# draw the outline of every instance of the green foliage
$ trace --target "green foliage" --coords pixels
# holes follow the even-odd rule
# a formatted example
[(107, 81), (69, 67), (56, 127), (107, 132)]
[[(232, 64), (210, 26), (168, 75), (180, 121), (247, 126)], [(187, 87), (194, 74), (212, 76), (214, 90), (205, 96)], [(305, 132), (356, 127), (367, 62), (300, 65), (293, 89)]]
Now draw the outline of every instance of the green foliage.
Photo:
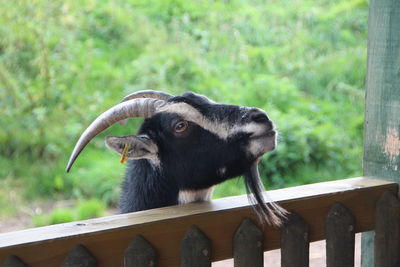
[[(123, 171), (116, 156), (104, 149), (103, 135), (124, 135), (136, 131), (140, 119), (131, 120), (127, 126), (115, 126), (91, 142), (76, 163), (71, 174), (65, 174), (64, 168), (75, 141), (84, 128), (100, 113), (116, 103), (125, 95), (133, 91), (146, 89), (165, 90), (175, 95), (190, 90), (204, 94), (219, 102), (255, 106), (265, 109), (276, 123), (280, 133), (280, 140), (277, 150), (264, 157), (260, 169), (262, 176), (269, 187), (277, 187), (356, 175), (360, 175), (363, 117), (363, 90), (366, 62), (367, 0), (269, 1), (252, 0), (240, 1), (129, 0), (103, 1), (93, 0), (73, 1), (17, 0), (2, 2), (0, 13), (0, 130), (0, 180), (4, 177), (21, 180), (25, 186), (24, 195), (28, 198), (47, 197), (56, 198), (98, 198), (109, 206), (116, 203)], [(244, 192), (240, 182), (233, 180), (216, 189), (216, 197)]]
[(33, 221), (35, 226), (41, 226), (53, 224), (58, 224), (68, 222), (70, 222), (74, 220), (74, 216), (72, 211), (70, 209), (64, 208), (59, 208), (55, 210), (50, 214), (46, 216), (35, 216), (33, 217)]
[(90, 199), (92, 200), (81, 202), (77, 207), (77, 219), (79, 220), (83, 220), (102, 216), (105, 210), (105, 206), (103, 202), (97, 199)]
[(240, 178), (236, 178), (227, 181), (220, 185), (216, 187), (213, 193), (213, 198), (215, 199), (232, 196), (245, 194), (246, 190), (245, 186), (243, 182)]
[(88, 219), (102, 216), (104, 213), (106, 208), (104, 203), (98, 199), (93, 198), (89, 200), (80, 200), (77, 206), (73, 208), (57, 208), (50, 212), (49, 214), (37, 215), (32, 218), (35, 226), (42, 226), (69, 222), (77, 220), (84, 220)]

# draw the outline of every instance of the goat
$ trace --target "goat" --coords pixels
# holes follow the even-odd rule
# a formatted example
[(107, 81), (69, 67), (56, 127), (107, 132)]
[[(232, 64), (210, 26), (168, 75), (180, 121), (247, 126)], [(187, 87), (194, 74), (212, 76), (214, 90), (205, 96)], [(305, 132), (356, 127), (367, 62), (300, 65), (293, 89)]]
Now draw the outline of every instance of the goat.
[(120, 201), (120, 211), (124, 213), (198, 201), (209, 200), (214, 186), (229, 179), (243, 175), (248, 194), (253, 193), (251, 199), (258, 214), (268, 223), (279, 226), (287, 211), (272, 202), (266, 203), (262, 194), (263, 186), (258, 173), (258, 162), (265, 153), (275, 149), (277, 134), (274, 125), (265, 112), (257, 108), (220, 104), (216, 103), (204, 96), (190, 92), (175, 97), (164, 92), (150, 91), (139, 91), (126, 96), (123, 101), (105, 112), (93, 121), (80, 137), (72, 153), (67, 166), (67, 172), (86, 145), (98, 134), (117, 122), (124, 123), (126, 119), (133, 117), (145, 117), (137, 135), (118, 137), (106, 137), (106, 146), (129, 159)]

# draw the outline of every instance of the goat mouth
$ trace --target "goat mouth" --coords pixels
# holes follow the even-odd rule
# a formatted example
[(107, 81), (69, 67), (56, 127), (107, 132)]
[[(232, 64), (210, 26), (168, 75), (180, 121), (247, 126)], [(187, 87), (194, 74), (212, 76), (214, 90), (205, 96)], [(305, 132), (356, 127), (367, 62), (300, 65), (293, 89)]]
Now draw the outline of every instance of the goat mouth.
[(250, 138), (252, 139), (256, 139), (268, 137), (275, 137), (277, 133), (275, 130), (271, 130), (265, 133), (254, 135), (256, 134), (251, 135)]
[(249, 141), (249, 145), (248, 149), (250, 153), (253, 157), (258, 157), (263, 155), (267, 152), (273, 151), (276, 147), (277, 132), (274, 130), (270, 130), (263, 133), (254, 134), (250, 137)]

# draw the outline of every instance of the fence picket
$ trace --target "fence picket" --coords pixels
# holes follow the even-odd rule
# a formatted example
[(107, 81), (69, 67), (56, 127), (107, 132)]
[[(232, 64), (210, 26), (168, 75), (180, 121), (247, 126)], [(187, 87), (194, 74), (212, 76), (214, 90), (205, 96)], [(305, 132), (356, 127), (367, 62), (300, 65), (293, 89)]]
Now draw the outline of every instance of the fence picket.
[(389, 192), (385, 192), (377, 203), (375, 218), (375, 242), (374, 246), (375, 258), (375, 267), (396, 267), (400, 266), (400, 202), (395, 195)]
[(13, 256), (8, 257), (5, 262), (1, 265), (0, 266), (3, 267), (27, 267), (27, 265), (20, 260), (17, 256), (11, 255)]
[(309, 266), (309, 231), (308, 226), (300, 216), (293, 212), (289, 214), (287, 220), (284, 224), (282, 228), (281, 235), (281, 267), (305, 267)]
[(62, 267), (96, 267), (97, 263), (97, 261), (89, 251), (84, 246), (79, 244), (69, 253), (62, 264)]
[(124, 256), (124, 267), (142, 267), (140, 266), (152, 267), (156, 266), (157, 257), (155, 248), (143, 237), (141, 235), (137, 235), (125, 251)]
[[(211, 250), (204, 251), (208, 256), (210, 252), (214, 260), (218, 261), (233, 257), (232, 239), (244, 218), (253, 216), (254, 212), (246, 196), (221, 199), (203, 203), (196, 203), (159, 209), (93, 219), (78, 223), (74, 222), (37, 228), (16, 232), (0, 234), (0, 266), (5, 263), (10, 255), (16, 255), (28, 266), (54, 267), (62, 265), (64, 259), (72, 250), (71, 244), (85, 244), (90, 251), (96, 258), (98, 267), (123, 266), (124, 262), (124, 251), (128, 246), (134, 236), (142, 235), (149, 239), (157, 249), (158, 258), (156, 264), (160, 266), (179, 266), (182, 261), (179, 244), (182, 244), (182, 238), (190, 227), (195, 224), (213, 241)], [(307, 265), (303, 262), (308, 263), (308, 241), (317, 241), (325, 238), (325, 218), (329, 209), (336, 203), (341, 203), (351, 210), (357, 224), (355, 228), (355, 232), (374, 231), (375, 223), (376, 203), (385, 191), (389, 191), (396, 195), (398, 188), (398, 184), (390, 181), (374, 178), (362, 177), (328, 182), (284, 189), (270, 192), (271, 199), (277, 200), (287, 209), (299, 212), (310, 228), (310, 236), (303, 236), (303, 241), (306, 253), (288, 249), (283, 237), (282, 244), (283, 266), (289, 266), (287, 255), (297, 258), (299, 254), (304, 253), (304, 261), (296, 260), (291, 266)], [(279, 248), (281, 244), (280, 235), (284, 237), (286, 229), (281, 232), (271, 226), (263, 229), (265, 238), (263, 248), (266, 251)], [(396, 228), (391, 226), (390, 239)]]
[(193, 225), (187, 232), (182, 241), (181, 246), (181, 267), (211, 267), (211, 242), (208, 238), (200, 229)]
[(263, 233), (249, 218), (245, 218), (238, 228), (235, 233), (233, 241), (233, 245), (234, 267), (246, 267), (250, 266), (257, 267), (263, 267)]
[(335, 203), (329, 212), (326, 218), (326, 255), (327, 267), (353, 267), (354, 265), (355, 234), (355, 221), (353, 216), (341, 203)]

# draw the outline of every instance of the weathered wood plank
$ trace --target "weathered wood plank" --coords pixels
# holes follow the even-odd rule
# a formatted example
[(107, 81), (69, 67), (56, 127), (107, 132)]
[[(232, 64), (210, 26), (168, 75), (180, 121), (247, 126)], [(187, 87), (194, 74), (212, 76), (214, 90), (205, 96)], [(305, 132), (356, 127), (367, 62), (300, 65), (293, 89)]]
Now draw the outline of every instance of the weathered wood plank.
[(355, 235), (355, 222), (354, 218), (350, 212), (340, 203), (336, 203), (329, 212), (326, 219), (326, 245), (327, 267), (354, 267)]
[(375, 267), (396, 267), (400, 266), (400, 201), (391, 193), (385, 192), (378, 202), (377, 207), (375, 225), (375, 244), (374, 248), (375, 256)]
[[(400, 182), (400, 177), (398, 174), (400, 170), (400, 79), (399, 71), (400, 67), (400, 1), (396, 0), (371, 0), (369, 7), (368, 42), (367, 76), (366, 79), (366, 99), (364, 133), (364, 143), (363, 176), (390, 178)], [(373, 257), (373, 234), (363, 234), (362, 251), (362, 263), (363, 267), (372, 267), (374, 262)]]
[(282, 228), (281, 237), (281, 267), (309, 267), (309, 227), (305, 221), (297, 214), (295, 212), (291, 212), (288, 217)]
[(125, 251), (124, 256), (124, 267), (140, 267), (144, 266), (149, 267), (156, 267), (157, 256), (155, 248), (142, 236), (138, 234), (133, 240)]
[(263, 267), (263, 242), (264, 238), (263, 233), (257, 225), (253, 223), (251, 219), (246, 218), (240, 225), (236, 232), (234, 236), (233, 244), (234, 267), (246, 267), (250, 266), (257, 267)]
[(399, 174), (400, 168), (400, 136), (400, 77), (399, 73), (400, 67), (400, 2), (397, 0), (371, 0), (370, 5), (369, 29), (366, 92), (365, 132), (364, 147), (364, 163), (363, 167), (364, 175), (391, 178), (396, 179), (400, 182)]
[(211, 242), (205, 234), (196, 226), (192, 226), (188, 231), (184, 237), (182, 241), (181, 248), (181, 267), (211, 267)]
[(27, 265), (20, 259), (17, 256), (13, 255), (9, 257), (8, 257), (2, 265), (0, 265), (2, 267), (27, 267)]
[(67, 256), (61, 266), (64, 267), (95, 267), (97, 266), (97, 262), (96, 260), (90, 252), (82, 245), (77, 245)]
[[(257, 219), (252, 208), (248, 202), (247, 196), (243, 196), (226, 198), (203, 203), (196, 203), (175, 207), (169, 207), (127, 214), (118, 215), (84, 221), (31, 229), (12, 233), (0, 234), (0, 262), (4, 262), (9, 255), (17, 255), (27, 264), (31, 267), (49, 267), (60, 266), (69, 251), (78, 244), (83, 244), (93, 255), (97, 260), (99, 267), (107, 266), (122, 266), (125, 249), (129, 246), (132, 236), (143, 235), (157, 249), (158, 265), (163, 266), (179, 266), (180, 260), (180, 254), (179, 249), (182, 238), (191, 225), (196, 225), (205, 232), (213, 244), (212, 257), (216, 261), (233, 257), (231, 242), (238, 225), (247, 217), (258, 223)], [(366, 231), (373, 229), (374, 223), (375, 203), (384, 191), (397, 192), (398, 184), (380, 179), (366, 178), (353, 178), (348, 179), (276, 190), (268, 192), (270, 198), (281, 203), (283, 207), (297, 212), (309, 225), (312, 230), (309, 237), (310, 241), (322, 240), (325, 236), (325, 216), (334, 203), (340, 202), (348, 208), (357, 220), (355, 232)], [(280, 233), (279, 229), (263, 225), (264, 237), (264, 250), (270, 250), (280, 247)]]

